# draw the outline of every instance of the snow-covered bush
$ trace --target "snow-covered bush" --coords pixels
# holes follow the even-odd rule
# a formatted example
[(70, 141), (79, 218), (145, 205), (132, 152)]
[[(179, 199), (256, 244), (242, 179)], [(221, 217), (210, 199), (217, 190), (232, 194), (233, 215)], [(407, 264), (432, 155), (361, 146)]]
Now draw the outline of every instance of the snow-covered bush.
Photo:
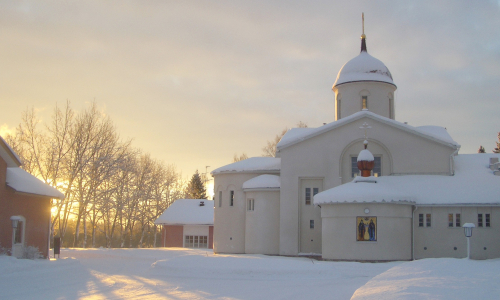
[(39, 251), (38, 247), (29, 246), (27, 247), (23, 247), (22, 254), (23, 255), (19, 258), (26, 259), (37, 259), (42, 257), (41, 253)]
[(10, 255), (11, 251), (9, 248), (2, 247), (1, 243), (0, 246), (0, 255)]

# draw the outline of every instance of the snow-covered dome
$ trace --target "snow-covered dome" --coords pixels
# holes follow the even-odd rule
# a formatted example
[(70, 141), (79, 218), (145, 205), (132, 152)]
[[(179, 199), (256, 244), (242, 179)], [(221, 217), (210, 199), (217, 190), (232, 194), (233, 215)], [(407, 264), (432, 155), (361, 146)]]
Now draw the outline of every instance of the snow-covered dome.
[(357, 158), (357, 162), (363, 161), (367, 161), (369, 162), (374, 161), (374, 157), (372, 153), (368, 150), (367, 149), (363, 149), (359, 154)]
[(333, 88), (344, 83), (366, 81), (372, 81), (389, 83), (395, 86), (392, 76), (390, 72), (384, 63), (370, 55), (368, 53), (366, 49), (366, 44), (362, 36), (362, 49), (360, 54), (346, 63), (341, 69), (338, 74), (335, 83), (333, 84)]

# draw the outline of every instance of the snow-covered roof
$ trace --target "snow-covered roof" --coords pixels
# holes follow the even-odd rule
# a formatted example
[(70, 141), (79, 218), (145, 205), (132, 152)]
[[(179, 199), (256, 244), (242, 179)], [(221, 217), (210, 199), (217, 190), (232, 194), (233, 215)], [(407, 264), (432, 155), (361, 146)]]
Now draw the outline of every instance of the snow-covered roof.
[(5, 140), (0, 136), (0, 155), (7, 164), (7, 167), (17, 167), (21, 166), (21, 161), (17, 154), (13, 151), (11, 147), (7, 144)]
[(314, 203), (318, 205), (332, 203), (379, 202), (413, 202), (419, 205), (500, 205), (499, 189), (500, 185), (500, 176), (495, 176), (489, 167), (489, 157), (500, 157), (500, 154), (462, 154), (454, 157), (455, 167), (455, 176), (435, 175), (413, 175), (370, 177), (366, 178), (356, 177), (352, 182), (321, 192), (314, 196)]
[[(158, 225), (214, 225), (214, 204), (213, 200), (199, 199), (178, 199), (167, 208), (158, 218), (154, 223)], [(204, 206), (200, 206), (201, 202), (203, 202)]]
[(272, 172), (279, 173), (281, 166), (281, 159), (272, 157), (254, 157), (236, 162), (216, 169), (211, 172), (212, 175), (223, 173), (253, 172), (265, 172), (267, 173)]
[(383, 82), (394, 85), (392, 76), (389, 70), (384, 63), (364, 51), (362, 51), (359, 55), (346, 63), (339, 72), (333, 87), (346, 83), (364, 81), (372, 81)]
[(447, 132), (445, 128), (436, 126), (424, 126), (416, 127), (393, 120), (374, 113), (367, 110), (362, 110), (344, 118), (316, 128), (294, 128), (285, 133), (285, 134), (277, 145), (277, 149), (280, 150), (300, 142), (334, 129), (365, 117), (379, 121), (393, 127), (398, 128), (407, 132), (415, 134), (425, 138), (430, 139), (457, 149), (461, 146), (456, 142), (455, 142)]
[(6, 182), (8, 186), (19, 192), (50, 197), (53, 198), (64, 199), (64, 194), (60, 192), (56, 189), (43, 182), (34, 176), (22, 169), (18, 167), (8, 167), (6, 174)]
[(279, 189), (280, 187), (280, 177), (276, 175), (272, 175), (266, 174), (265, 175), (261, 175), (251, 179), (243, 183), (242, 187), (244, 190), (253, 189)]

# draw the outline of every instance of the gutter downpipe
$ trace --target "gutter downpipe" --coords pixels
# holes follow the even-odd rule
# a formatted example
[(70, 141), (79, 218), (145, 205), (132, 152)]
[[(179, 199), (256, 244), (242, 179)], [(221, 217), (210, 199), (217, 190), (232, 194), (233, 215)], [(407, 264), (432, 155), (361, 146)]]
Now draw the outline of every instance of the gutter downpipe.
[(454, 174), (454, 164), (453, 157), (457, 155), (459, 150), (460, 150), (460, 146), (458, 146), (456, 150), (450, 155), (450, 175), (453, 176)]
[(417, 205), (415, 205), (413, 210), (412, 213), (412, 260), (415, 260), (414, 249), (414, 239), (415, 241), (414, 234), (414, 214), (417, 209), (418, 209)]

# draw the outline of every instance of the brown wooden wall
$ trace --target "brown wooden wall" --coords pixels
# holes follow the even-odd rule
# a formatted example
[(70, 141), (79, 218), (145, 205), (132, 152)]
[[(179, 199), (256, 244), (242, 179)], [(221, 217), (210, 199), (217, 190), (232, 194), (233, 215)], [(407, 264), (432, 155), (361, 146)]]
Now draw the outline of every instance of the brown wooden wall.
[(162, 242), (162, 246), (165, 247), (183, 247), (183, 226), (181, 225), (163, 225)]
[(27, 194), (16, 193), (14, 190), (6, 185), (6, 178), (7, 164), (0, 156), (0, 246), (6, 248), (12, 248), (12, 228), (10, 218), (11, 216), (20, 215), (26, 219), (25, 228), (25, 246), (33, 246), (38, 247), (39, 251), (44, 257), (48, 257), (49, 238), (51, 211), (51, 202), (50, 198)]

